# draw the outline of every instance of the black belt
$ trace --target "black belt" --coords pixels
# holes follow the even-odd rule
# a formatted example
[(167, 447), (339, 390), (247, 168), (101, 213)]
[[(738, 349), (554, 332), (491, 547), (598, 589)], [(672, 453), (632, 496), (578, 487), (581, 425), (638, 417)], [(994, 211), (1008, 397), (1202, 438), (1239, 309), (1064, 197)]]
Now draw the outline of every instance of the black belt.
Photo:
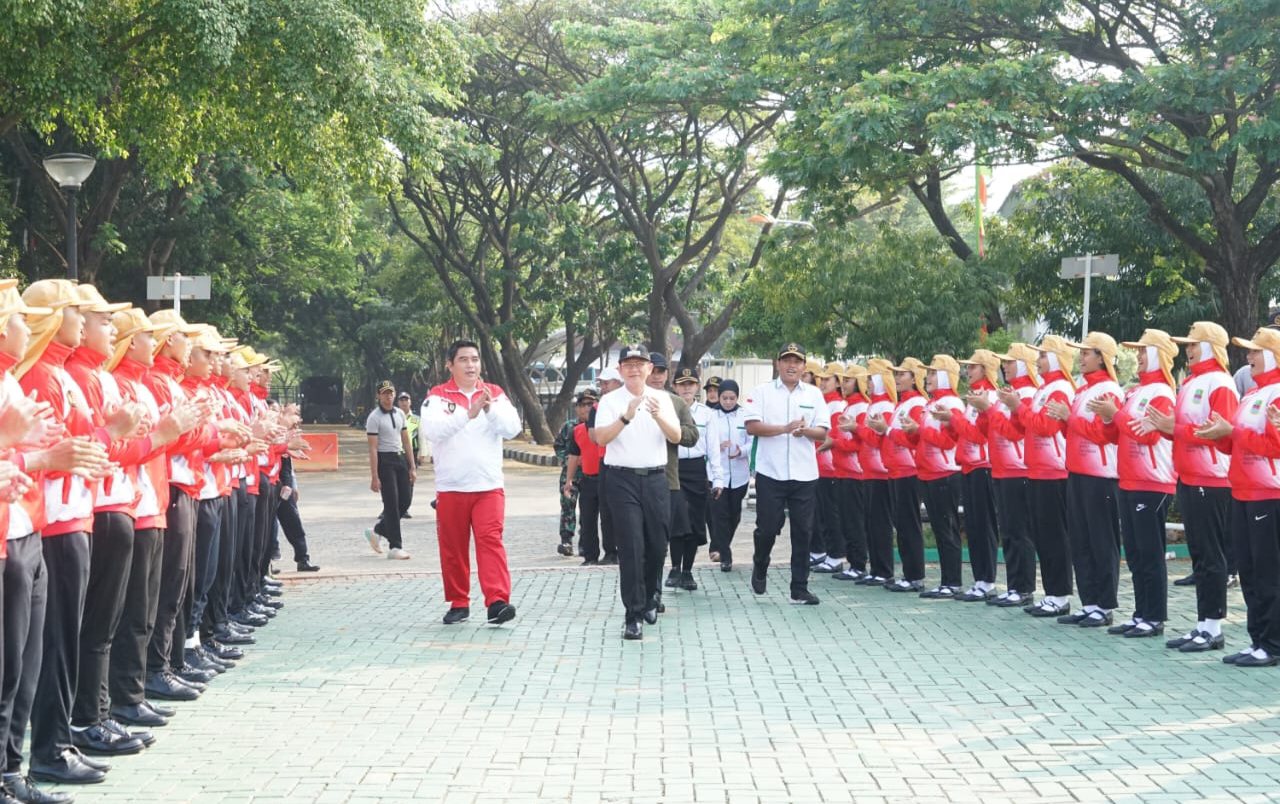
[(614, 465), (608, 465), (611, 470), (616, 470), (623, 471), (640, 476), (647, 476), (656, 473), (665, 473), (666, 469), (666, 465), (654, 467), (626, 467)]

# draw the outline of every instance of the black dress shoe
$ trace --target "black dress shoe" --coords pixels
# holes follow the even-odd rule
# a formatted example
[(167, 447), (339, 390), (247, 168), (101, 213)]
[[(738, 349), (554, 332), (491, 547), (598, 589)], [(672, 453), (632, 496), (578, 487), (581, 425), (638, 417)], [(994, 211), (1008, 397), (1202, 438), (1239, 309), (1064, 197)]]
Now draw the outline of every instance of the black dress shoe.
[(204, 643), (204, 648), (216, 658), (222, 661), (227, 662), (237, 661), (244, 658), (244, 653), (240, 648), (226, 645), (215, 639)]
[(727, 573), (732, 571), (733, 566), (731, 561), (725, 561), (721, 560), (720, 567), (721, 571)]
[(573, 554), (573, 550), (572, 543), (562, 541), (557, 547), (557, 553), (562, 556), (571, 557)]
[(207, 664), (219, 669), (224, 672), (235, 667), (235, 662), (228, 660), (224, 660), (217, 657), (203, 645), (198, 645), (194, 650), (201, 659)]
[(1251, 653), (1240, 656), (1233, 664), (1237, 667), (1271, 667), (1280, 664), (1280, 657), (1271, 655), (1267, 655), (1262, 658), (1257, 658)]
[(196, 700), (199, 696), (199, 692), (191, 686), (184, 684), (175, 677), (166, 672), (154, 672), (148, 674), (144, 687), (147, 696), (163, 700), (186, 701)]
[(120, 723), (109, 718), (101, 722), (101, 725), (108, 730), (124, 739), (132, 738), (141, 741), (144, 747), (149, 747), (155, 743), (156, 739), (152, 733), (144, 729), (135, 731), (131, 731)]
[(261, 627), (266, 625), (268, 621), (266, 617), (246, 610), (241, 612), (230, 615), (230, 621), (255, 627)]
[(649, 608), (644, 609), (641, 616), (646, 623), (654, 626), (658, 620), (658, 610), (656, 605), (651, 605)]
[[(256, 644), (256, 638), (251, 635), (238, 632), (228, 631), (222, 632), (215, 632), (212, 637), (218, 642), (225, 646), (244, 645)], [(215, 655), (221, 657), (221, 652), (214, 650)]]
[(1057, 617), (1068, 613), (1069, 607), (1065, 605), (1058, 606), (1050, 604), (1046, 605), (1042, 604), (1029, 605), (1024, 607), (1024, 611), (1034, 617), (1042, 618)]
[(754, 593), (758, 595), (762, 595), (766, 593), (767, 585), (767, 567), (763, 568), (757, 565), (754, 565), (751, 577), (751, 587)]
[(245, 607), (246, 612), (265, 618), (269, 620), (277, 616), (277, 612), (274, 608), (263, 606), (255, 601)]
[(1122, 635), (1126, 632), (1136, 627), (1137, 622), (1132, 620), (1116, 624), (1107, 628), (1107, 633), (1114, 635)]
[(184, 649), (184, 663), (186, 667), (216, 675), (225, 672), (225, 667), (219, 662), (215, 664), (206, 659), (201, 653), (196, 650), (191, 648)]
[(672, 568), (663, 584), (665, 588), (677, 588), (680, 580), (681, 574), (679, 570)]
[(466, 621), (469, 617), (469, 607), (451, 607), (444, 616), (442, 622), (447, 625), (459, 624)]
[(1076, 624), (1083, 628), (1094, 628), (1112, 624), (1113, 620), (1113, 616), (1111, 612), (1107, 612), (1095, 610), (1087, 615)]
[(133, 704), (122, 706), (111, 706), (110, 713), (112, 718), (126, 724), (153, 728), (166, 726), (168, 722), (167, 718), (163, 717), (141, 704)]
[(100, 724), (95, 725), (82, 729), (71, 727), (71, 737), (73, 745), (85, 753), (106, 756), (135, 754), (141, 752), (145, 746), (141, 740), (133, 737), (124, 737)]
[(623, 632), (623, 640), (642, 640), (642, 631), (639, 622), (630, 621), (625, 624)]
[(206, 685), (214, 679), (217, 674), (211, 671), (206, 671), (190, 666), (185, 665), (181, 668), (176, 670), (174, 673), (179, 680), (190, 685), (195, 684)]
[(74, 746), (68, 746), (63, 749), (65, 753), (75, 757), (83, 764), (92, 769), (107, 773), (112, 769), (111, 764), (104, 759), (87, 756)]
[(682, 572), (679, 581), (679, 588), (688, 591), (695, 591), (698, 589), (698, 585), (694, 579), (691, 572)]
[(814, 606), (819, 605), (820, 599), (815, 595), (810, 592), (806, 591), (798, 595), (793, 594), (790, 599), (790, 604), (795, 605)]
[(1177, 579), (1171, 583), (1175, 586), (1192, 586), (1196, 584), (1196, 579), (1194, 573), (1193, 573)]
[(172, 718), (177, 714), (177, 710), (173, 708), (160, 705), (144, 699), (141, 706), (164, 718)]
[(601, 565), (618, 565), (618, 557), (616, 553), (606, 553), (601, 560)]
[(317, 572), (321, 569), (319, 566), (311, 564), (309, 559), (304, 559), (297, 562), (297, 571), (302, 572)]
[(580, 565), (581, 566), (593, 566), (601, 564), (598, 559), (588, 558), (584, 558)]
[[(273, 597), (278, 597), (283, 595), (281, 586), (269, 585), (264, 585), (263, 590), (263, 594)], [(300, 562), (298, 567), (299, 571), (305, 572), (310, 571), (314, 572), (321, 569), (317, 566), (306, 564), (309, 569), (303, 567), (304, 562)]]
[(1145, 638), (1162, 636), (1164, 632), (1164, 627), (1163, 623), (1157, 623), (1153, 624), (1147, 623), (1152, 627), (1145, 628), (1140, 626), (1130, 629), (1122, 635), (1126, 638)]
[(1178, 648), (1179, 652), (1189, 653), (1204, 652), (1215, 650), (1222, 650), (1225, 646), (1225, 637), (1221, 634), (1213, 636), (1205, 632), (1199, 632), (1196, 638), (1187, 641)]
[(487, 622), (491, 625), (500, 625), (514, 619), (516, 615), (516, 608), (512, 605), (505, 601), (499, 600), (489, 606), (487, 610)]
[(1076, 612), (1064, 614), (1056, 618), (1057, 623), (1067, 625), (1078, 625), (1089, 615), (1082, 610)]
[(63, 752), (54, 762), (43, 762), (33, 758), (30, 764), (30, 777), (39, 781), (67, 784), (94, 784), (102, 782), (106, 777), (106, 772), (91, 768), (70, 752)]
[(22, 802), (11, 794), (8, 788), (2, 783), (0, 783), (0, 804), (22, 804)]
[(259, 598), (255, 599), (255, 603), (259, 606), (268, 609), (272, 609), (278, 612), (281, 609), (285, 606), (283, 601), (268, 598), (260, 596)]
[(3, 778), (3, 786), (6, 792), (14, 799), (25, 804), (70, 804), (74, 799), (70, 794), (61, 792), (48, 792), (40, 790), (35, 784), (33, 778), (16, 774), (5, 774)]
[(1249, 654), (1252, 649), (1253, 648), (1243, 651), (1226, 655), (1222, 659), (1223, 664), (1235, 664), (1241, 658)]

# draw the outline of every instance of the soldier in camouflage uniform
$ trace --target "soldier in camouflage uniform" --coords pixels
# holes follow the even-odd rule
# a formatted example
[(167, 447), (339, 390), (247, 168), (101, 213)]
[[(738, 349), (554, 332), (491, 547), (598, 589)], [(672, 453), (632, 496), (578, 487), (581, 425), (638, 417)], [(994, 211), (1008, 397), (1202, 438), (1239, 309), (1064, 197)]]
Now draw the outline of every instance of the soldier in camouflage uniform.
[[(567, 477), (568, 449), (573, 437), (573, 428), (583, 419), (569, 418), (563, 424), (554, 441), (554, 450), (561, 463), (561, 471), (559, 481), (560, 506), (561, 510), (559, 531), (561, 540), (556, 552), (563, 556), (574, 556), (573, 542), (577, 527), (577, 514), (578, 490), (581, 478), (581, 470), (577, 469), (570, 495), (564, 493)], [(593, 389), (589, 389), (582, 394), (591, 397), (593, 403), (598, 399), (598, 395)]]

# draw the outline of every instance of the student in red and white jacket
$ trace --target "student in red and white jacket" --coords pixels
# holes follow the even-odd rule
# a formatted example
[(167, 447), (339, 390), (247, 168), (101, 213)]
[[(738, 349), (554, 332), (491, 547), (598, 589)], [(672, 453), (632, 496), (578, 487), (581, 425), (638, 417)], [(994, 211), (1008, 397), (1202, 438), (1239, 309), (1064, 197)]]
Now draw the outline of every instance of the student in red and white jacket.
[(1190, 375), (1182, 382), (1172, 416), (1151, 408), (1146, 416), (1172, 444), (1174, 468), (1178, 477), (1177, 496), (1191, 556), (1197, 603), (1197, 621), (1194, 629), (1166, 642), (1166, 647), (1188, 653), (1222, 649), (1225, 645), (1221, 624), (1226, 614), (1229, 567), (1233, 564), (1229, 525), (1231, 494), (1229, 477), (1230, 457), (1213, 441), (1204, 440), (1195, 434), (1215, 414), (1226, 422), (1234, 421), (1239, 404), (1239, 393), (1228, 370), (1227, 347), (1230, 338), (1224, 328), (1213, 322), (1194, 322), (1186, 338), (1172, 338), (1184, 346)]
[(965, 602), (985, 601), (995, 596), (998, 538), (996, 530), (994, 495), (988, 446), (989, 407), (995, 400), (995, 384), (1000, 367), (1000, 359), (990, 350), (978, 349), (969, 360), (958, 361), (964, 368), (970, 396), (977, 396), (987, 403), (988, 410), (981, 410), (968, 400), (961, 415), (952, 415), (946, 409), (939, 409), (935, 416), (946, 424), (957, 440), (956, 457), (961, 470), (961, 481), (963, 489), (965, 531), (968, 544), (974, 584), (958, 598)]
[(1116, 447), (1107, 436), (1105, 424), (1098, 415), (1098, 405), (1109, 402), (1118, 406), (1124, 394), (1116, 379), (1114, 361), (1118, 348), (1113, 338), (1101, 332), (1090, 332), (1082, 343), (1071, 344), (1080, 351), (1079, 364), (1086, 385), (1078, 390), (1070, 408), (1060, 404), (1049, 404), (1049, 414), (1067, 421), (1067, 522), (1077, 588), (1082, 608), (1073, 613), (1059, 617), (1058, 623), (1083, 627), (1100, 627), (1112, 624), (1112, 612), (1118, 605), (1120, 544)]
[(876, 422), (886, 425), (891, 419), (897, 403), (897, 389), (890, 361), (879, 358), (868, 360), (866, 375), (860, 381), (863, 393), (868, 399), (867, 409), (856, 421), (854, 433), (857, 438), (859, 463), (863, 474), (865, 514), (864, 518), (868, 555), (868, 572), (857, 584), (870, 586), (882, 586), (894, 580), (893, 511), (890, 474), (883, 460), (883, 429), (871, 426)]
[(1208, 422), (1195, 432), (1199, 438), (1216, 441), (1220, 449), (1231, 453), (1229, 477), (1232, 496), (1231, 522), (1241, 586), (1247, 609), (1247, 625), (1251, 646), (1224, 658), (1223, 662), (1241, 667), (1269, 667), (1280, 663), (1280, 331), (1262, 326), (1251, 339), (1233, 338), (1235, 344), (1249, 350), (1248, 361), (1255, 387), (1245, 392), (1232, 422), (1212, 412)]
[(1129, 638), (1151, 637), (1162, 634), (1167, 617), (1166, 514), (1177, 485), (1171, 444), (1150, 421), (1146, 412), (1153, 409), (1172, 416), (1175, 401), (1172, 365), (1179, 350), (1168, 334), (1160, 330), (1147, 329), (1138, 342), (1124, 342), (1124, 346), (1138, 351), (1139, 384), (1129, 391), (1121, 407), (1108, 398), (1096, 399), (1091, 405), (1107, 425), (1107, 435), (1117, 443), (1120, 521), (1126, 560), (1132, 576), (1135, 602), (1134, 613), (1128, 621), (1117, 624), (1108, 630)]
[(812, 571), (821, 574), (835, 574), (844, 569), (845, 543), (839, 505), (838, 478), (832, 433), (836, 431), (838, 420), (845, 407), (844, 396), (840, 389), (844, 367), (838, 362), (829, 362), (814, 374), (822, 393), (830, 426), (826, 438), (815, 444), (818, 462), (817, 513), (815, 519), (815, 541), (811, 548)]
[[(83, 782), (101, 779), (101, 770), (88, 767), (75, 754), (76, 741), (71, 728), (71, 704), (79, 679), (79, 639), (89, 578), (90, 547), (89, 533), (93, 525), (94, 501), (100, 479), (110, 475), (110, 468), (91, 477), (46, 471), (41, 479), (44, 503), (43, 550), (48, 579), (42, 667), (31, 712), (31, 775), (48, 780)], [(94, 305), (81, 299), (74, 285), (66, 280), (41, 280), (28, 287), (22, 296), (29, 305), (52, 309), (50, 316), (30, 316), (33, 335), (23, 362), (18, 366), (19, 381), (25, 393), (34, 394), (37, 401), (51, 404), (55, 415), (71, 437), (97, 442), (103, 451), (114, 440), (134, 431), (139, 419), (126, 409), (110, 417), (107, 427), (98, 427), (86, 396), (64, 367), (69, 357), (82, 343), (84, 325), (83, 310)], [(134, 744), (134, 738), (101, 735), (103, 745)]]
[(502, 442), (520, 433), (521, 423), (516, 410), (499, 387), (481, 380), (481, 359), (478, 344), (462, 339), (450, 345), (445, 363), (452, 376), (449, 381), (432, 389), (421, 408), (422, 434), (431, 442), (437, 495), (437, 530), (445, 595), (451, 607), (444, 620), (447, 625), (465, 621), (469, 615), (470, 562), (469, 558), (470, 536), (474, 532), (478, 572), (489, 624), (498, 625), (515, 618), (515, 607), (510, 604), (510, 577), (503, 541), (505, 495), (502, 470)]
[(843, 410), (834, 417), (829, 434), (836, 474), (836, 492), (837, 514), (843, 546), (841, 554), (847, 560), (847, 566), (832, 576), (837, 580), (857, 581), (865, 576), (867, 565), (867, 547), (865, 523), (865, 499), (864, 476), (859, 457), (860, 442), (856, 434), (858, 422), (864, 416), (869, 406), (868, 401), (858, 389), (859, 377), (866, 377), (866, 368), (850, 363), (840, 374)]
[[(1059, 336), (1047, 335), (1037, 349), (1037, 369), (1044, 381), (1028, 401), (1012, 388), (1000, 389), (1000, 401), (1016, 414), (1017, 422), (1024, 432), (1024, 451), (1029, 481), (1033, 539), (1039, 559), (1044, 595), (1039, 603), (1025, 607), (1027, 613), (1037, 617), (1056, 617), (1068, 613), (1073, 584), (1071, 546), (1068, 540), (1066, 514), (1066, 430), (1065, 413), (1075, 396), (1075, 386), (1070, 376), (1077, 351)], [(1051, 404), (1059, 414), (1048, 415)]]
[(1026, 455), (1026, 434), (1016, 415), (1021, 406), (1030, 403), (1040, 383), (1037, 366), (1039, 352), (1024, 343), (1013, 343), (1006, 354), (998, 355), (1009, 396), (1016, 404), (1010, 408), (998, 390), (984, 394), (969, 394), (969, 404), (985, 411), (985, 426), (988, 437), (988, 448), (997, 503), (998, 529), (1003, 542), (1006, 571), (1006, 590), (988, 602), (992, 605), (1008, 608), (1027, 605), (1034, 601), (1036, 570), (1036, 551), (1032, 536), (1033, 516)]
[(964, 405), (956, 393), (959, 382), (959, 363), (950, 355), (935, 355), (927, 368), (925, 383), (929, 398), (920, 421), (909, 420), (902, 423), (903, 432), (914, 442), (917, 468), (925, 504), (938, 549), (941, 577), (940, 585), (920, 593), (921, 598), (953, 600), (961, 594), (962, 559), (959, 514), (961, 494), (960, 467), (956, 460), (957, 438), (942, 420), (962, 413)]
[(884, 588), (896, 592), (918, 592), (924, 589), (924, 564), (923, 531), (920, 512), (920, 487), (913, 442), (902, 426), (911, 421), (918, 427), (923, 418), (926, 401), (923, 394), (926, 370), (923, 363), (915, 357), (907, 357), (900, 366), (892, 366), (897, 395), (897, 403), (891, 417), (886, 420), (869, 417), (867, 426), (883, 436), (880, 442), (882, 461), (889, 473), (894, 526), (897, 532), (897, 542), (903, 570), (901, 578), (892, 583), (886, 583)]

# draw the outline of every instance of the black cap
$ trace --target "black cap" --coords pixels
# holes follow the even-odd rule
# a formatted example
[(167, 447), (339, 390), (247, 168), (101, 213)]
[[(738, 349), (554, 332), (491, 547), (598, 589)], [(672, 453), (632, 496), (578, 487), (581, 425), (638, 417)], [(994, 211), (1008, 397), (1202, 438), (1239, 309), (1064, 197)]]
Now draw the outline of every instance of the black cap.
[(650, 354), (642, 345), (636, 344), (622, 346), (619, 351), (618, 362), (620, 363), (630, 359), (643, 359), (647, 361), (652, 359)]
[(787, 344), (780, 349), (777, 358), (781, 359), (788, 356), (796, 356), (803, 360), (807, 359), (807, 355), (804, 349), (798, 344), (793, 342)]
[(663, 353), (654, 351), (650, 353), (649, 357), (655, 369), (668, 369), (667, 359)]
[(587, 404), (593, 404), (599, 400), (598, 394), (594, 390), (588, 389), (578, 394), (575, 403), (576, 405)]
[(689, 382), (698, 383), (700, 378), (698, 371), (693, 368), (682, 368), (673, 380), (673, 384), (677, 384)]
[(740, 390), (737, 382), (731, 379), (723, 380), (719, 388), (720, 392), (731, 392), (735, 394), (740, 394)]
[(722, 381), (720, 377), (712, 374), (705, 383), (704, 388), (719, 388)]

